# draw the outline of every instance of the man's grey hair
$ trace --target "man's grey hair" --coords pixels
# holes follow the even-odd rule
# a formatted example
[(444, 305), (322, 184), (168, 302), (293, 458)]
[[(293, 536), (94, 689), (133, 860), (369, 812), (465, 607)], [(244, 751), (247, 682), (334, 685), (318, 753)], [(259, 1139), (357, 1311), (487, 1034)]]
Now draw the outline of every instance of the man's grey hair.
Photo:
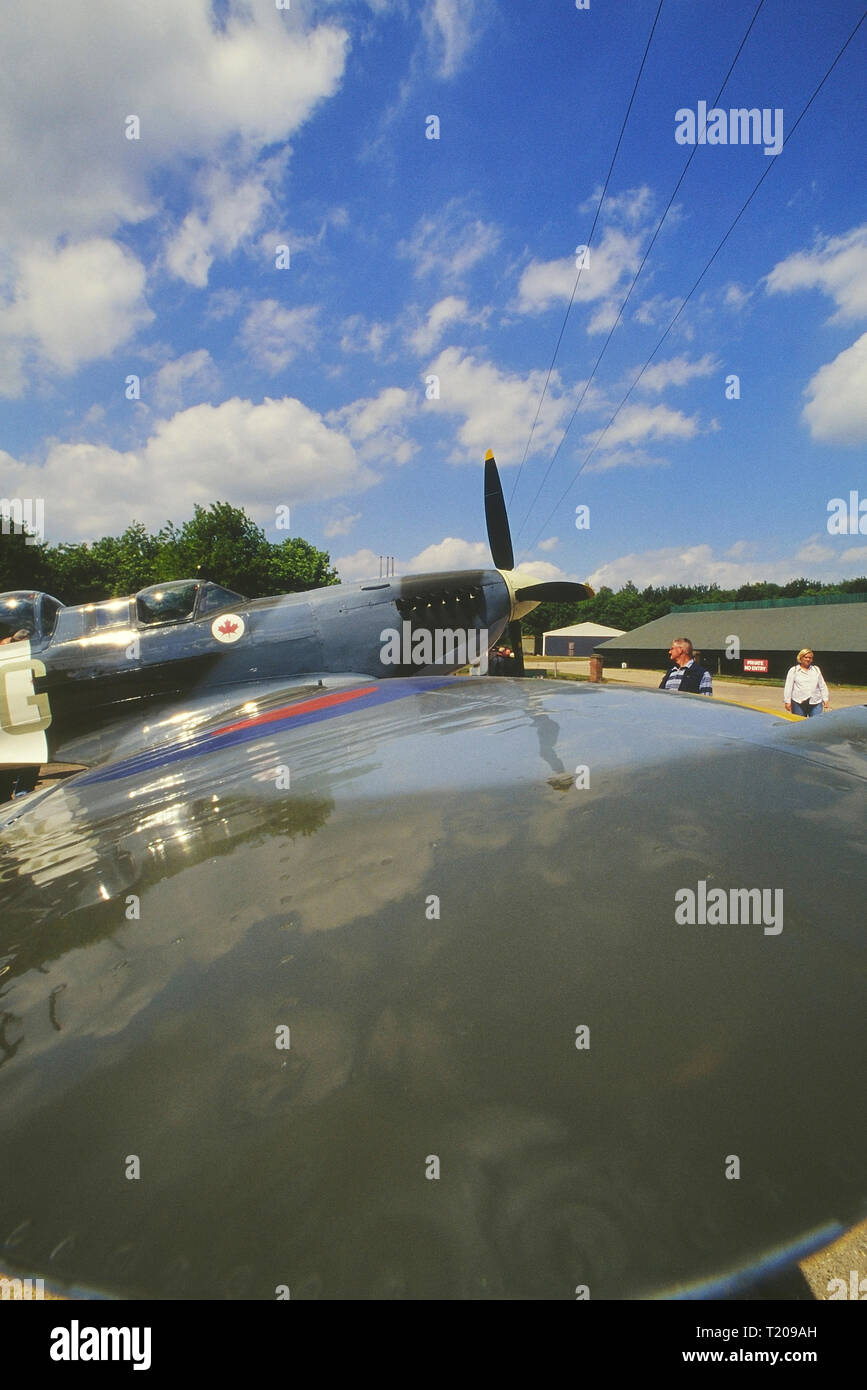
[(693, 654), (693, 644), (691, 640), (685, 637), (678, 637), (673, 640), (672, 645), (676, 645), (682, 647), (690, 658)]

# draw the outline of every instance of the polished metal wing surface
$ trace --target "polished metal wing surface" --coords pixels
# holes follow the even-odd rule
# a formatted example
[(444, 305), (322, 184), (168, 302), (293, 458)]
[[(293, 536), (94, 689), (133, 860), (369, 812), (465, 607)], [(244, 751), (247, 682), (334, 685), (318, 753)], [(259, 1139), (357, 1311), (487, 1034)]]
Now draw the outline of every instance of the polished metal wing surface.
[[(0, 819), (0, 1266), (123, 1297), (321, 1298), (573, 1298), (579, 1286), (596, 1299), (664, 1295), (717, 1286), (780, 1255), (815, 1247), (864, 1213), (864, 850), (867, 708), (797, 725), (697, 697), (556, 682), (438, 677), (384, 681), (342, 679), (266, 692), (137, 739), (52, 791), (10, 805)], [(740, 921), (712, 921), (708, 901), (743, 893)]]

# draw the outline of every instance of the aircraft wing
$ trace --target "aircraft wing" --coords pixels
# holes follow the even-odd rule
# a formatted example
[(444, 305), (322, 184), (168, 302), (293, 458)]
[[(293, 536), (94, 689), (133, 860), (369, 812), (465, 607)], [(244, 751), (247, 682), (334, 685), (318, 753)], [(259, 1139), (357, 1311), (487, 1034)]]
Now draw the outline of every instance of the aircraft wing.
[[(798, 1258), (865, 1214), (864, 987), (867, 952), (863, 930), (867, 709), (849, 709), (797, 724), (698, 697), (561, 682), (448, 678), (334, 680), (276, 691), (160, 729), (47, 792), (11, 804), (0, 818), (0, 1267), (124, 1297), (197, 1298), (445, 1298), (622, 1298), (732, 1291), (747, 1271)], [(722, 889), (727, 921), (712, 920), (707, 901)]]

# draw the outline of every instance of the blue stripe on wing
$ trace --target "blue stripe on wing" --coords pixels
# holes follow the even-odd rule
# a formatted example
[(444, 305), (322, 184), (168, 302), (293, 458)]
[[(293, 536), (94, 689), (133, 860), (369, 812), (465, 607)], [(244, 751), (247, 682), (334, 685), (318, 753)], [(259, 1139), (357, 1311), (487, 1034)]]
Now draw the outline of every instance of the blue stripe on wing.
[(176, 762), (253, 741), (261, 737), (386, 704), (418, 693), (441, 688), (456, 678), (455, 676), (388, 680), (343, 691), (331, 692), (244, 718), (236, 719), (213, 730), (202, 732), (183, 742), (146, 750), (121, 761), (79, 776), (75, 779), (78, 786), (112, 781), (162, 768)]

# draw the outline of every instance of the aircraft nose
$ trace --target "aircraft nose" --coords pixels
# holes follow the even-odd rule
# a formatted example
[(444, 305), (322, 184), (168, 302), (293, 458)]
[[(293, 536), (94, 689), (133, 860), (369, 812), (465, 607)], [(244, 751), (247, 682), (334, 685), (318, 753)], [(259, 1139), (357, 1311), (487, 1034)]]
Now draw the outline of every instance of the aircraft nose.
[(531, 570), (498, 570), (506, 585), (511, 603), (511, 620), (520, 619), (544, 602), (578, 602), (594, 596), (594, 591), (589, 585), (565, 580), (548, 581), (539, 579)]

